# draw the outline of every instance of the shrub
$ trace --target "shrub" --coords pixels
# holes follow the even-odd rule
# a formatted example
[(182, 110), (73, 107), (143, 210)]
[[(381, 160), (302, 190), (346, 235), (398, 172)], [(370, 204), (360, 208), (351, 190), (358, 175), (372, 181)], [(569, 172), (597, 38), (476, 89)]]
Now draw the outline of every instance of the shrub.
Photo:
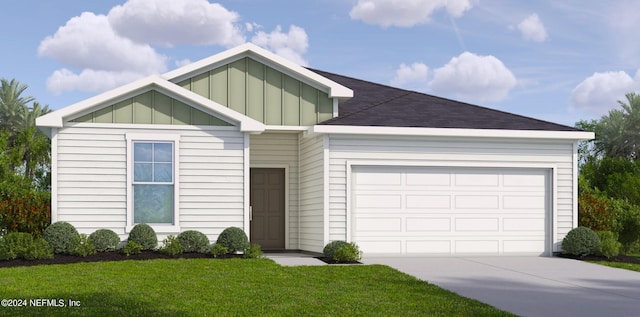
[(79, 242), (76, 246), (72, 253), (74, 255), (80, 256), (83, 257), (87, 257), (85, 256), (96, 254), (96, 250), (94, 245), (91, 241), (86, 234), (80, 234), (80, 238)]
[(333, 259), (336, 251), (342, 247), (343, 247), (349, 244), (348, 243), (344, 241), (337, 240), (329, 243), (324, 247), (323, 252), (323, 253), (326, 258)]
[(250, 243), (248, 247), (244, 252), (243, 258), (261, 258), (263, 254), (262, 250), (260, 245), (255, 243)]
[(21, 232), (30, 233), (36, 237), (42, 236), (43, 232), (51, 222), (50, 213), (50, 194), (47, 192), (31, 191), (17, 191), (15, 192), (5, 193), (4, 198), (0, 198), (0, 214), (3, 214), (0, 218), (0, 228), (4, 228), (8, 232)]
[(635, 245), (637, 245), (640, 239), (640, 207), (623, 200), (614, 200), (615, 214), (617, 222), (617, 228), (618, 240), (622, 245), (622, 249), (625, 254), (631, 251)]
[(590, 228), (595, 231), (609, 231), (614, 230), (616, 223), (614, 213), (614, 207), (612, 204), (611, 200), (591, 192), (587, 192), (578, 196), (578, 203), (579, 225)]
[(584, 256), (597, 253), (600, 244), (600, 240), (594, 231), (586, 227), (578, 227), (571, 230), (562, 241), (562, 245), (563, 253), (578, 256)]
[(149, 225), (145, 224), (136, 224), (133, 228), (129, 234), (128, 241), (134, 241), (141, 245), (144, 248), (141, 250), (148, 250), (155, 249), (158, 243), (157, 236), (155, 232)]
[(249, 242), (247, 236), (243, 230), (239, 228), (235, 227), (229, 227), (222, 231), (217, 240), (216, 244), (220, 244), (227, 248), (228, 252), (233, 252), (243, 251), (248, 248)]
[(118, 247), (121, 241), (119, 236), (113, 231), (109, 229), (99, 229), (89, 235), (89, 239), (93, 244), (97, 252), (106, 252), (115, 251)]
[(215, 244), (212, 248), (211, 253), (214, 258), (216, 258), (224, 255), (228, 253), (228, 249), (224, 246), (220, 244)]
[(183, 253), (183, 249), (180, 242), (176, 236), (170, 235), (165, 239), (163, 241), (163, 245), (160, 250), (160, 252), (167, 254), (174, 257), (178, 255)]
[(138, 243), (134, 241), (127, 241), (122, 250), (122, 253), (128, 256), (135, 254), (139, 254), (143, 250), (143, 246)]
[(52, 247), (54, 253), (59, 254), (61, 253), (72, 254), (80, 241), (80, 236), (74, 226), (64, 221), (60, 221), (50, 225), (44, 232), (44, 238)]
[(598, 254), (602, 255), (608, 258), (610, 258), (619, 254), (622, 244), (618, 241), (616, 236), (614, 232), (608, 231), (599, 231), (595, 233), (597, 233), (600, 240), (600, 246), (598, 252)]
[(351, 262), (358, 261), (362, 258), (362, 253), (359, 248), (355, 243), (351, 242), (337, 249), (334, 254), (332, 258), (334, 260), (337, 262)]
[(28, 260), (45, 259), (49, 259), (53, 257), (53, 252), (51, 246), (43, 238), (39, 237), (35, 239), (33, 237), (30, 233), (13, 232), (5, 235), (0, 239), (0, 260), (10, 260), (18, 258)]
[(194, 230), (189, 230), (181, 233), (177, 237), (182, 247), (184, 252), (191, 252), (206, 253), (209, 248), (209, 241), (206, 235), (198, 231)]

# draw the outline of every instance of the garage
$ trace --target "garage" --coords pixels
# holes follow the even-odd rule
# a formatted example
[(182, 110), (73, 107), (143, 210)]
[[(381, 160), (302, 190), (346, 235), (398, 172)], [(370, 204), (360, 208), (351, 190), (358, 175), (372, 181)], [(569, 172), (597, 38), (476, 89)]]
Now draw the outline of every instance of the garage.
[(551, 200), (551, 170), (541, 168), (445, 167), (369, 166), (353, 166), (351, 184), (351, 228), (352, 240), (358, 244), (365, 254), (442, 255), (545, 255), (550, 254)]

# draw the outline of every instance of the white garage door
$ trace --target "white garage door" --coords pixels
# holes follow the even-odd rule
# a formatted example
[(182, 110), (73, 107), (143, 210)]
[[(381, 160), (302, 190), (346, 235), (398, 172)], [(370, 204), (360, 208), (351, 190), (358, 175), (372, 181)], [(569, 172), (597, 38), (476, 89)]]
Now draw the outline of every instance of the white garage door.
[(454, 255), (474, 254), (509, 255), (523, 254), (538, 255), (548, 254), (550, 194), (550, 171), (545, 169), (446, 168), (368, 166), (353, 167), (351, 211), (352, 238), (366, 254), (431, 254)]

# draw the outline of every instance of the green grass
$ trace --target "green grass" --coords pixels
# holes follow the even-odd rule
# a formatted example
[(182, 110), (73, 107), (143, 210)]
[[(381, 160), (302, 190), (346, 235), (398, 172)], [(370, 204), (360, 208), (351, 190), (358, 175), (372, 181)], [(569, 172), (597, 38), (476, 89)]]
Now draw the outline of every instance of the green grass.
[(0, 307), (0, 316), (26, 315), (31, 316), (406, 316), (508, 316), (512, 315), (477, 301), (465, 298), (385, 266), (373, 265), (282, 267), (267, 259), (170, 259), (164, 260), (108, 262), (9, 268), (0, 269), (0, 299), (62, 299), (66, 304), (70, 300), (78, 301), (81, 307)]
[[(603, 265), (611, 267), (624, 269), (633, 271), (640, 272), (640, 264), (626, 263), (617, 262), (599, 261), (589, 261), (592, 263)], [(640, 259), (640, 254), (629, 254), (629, 255)]]

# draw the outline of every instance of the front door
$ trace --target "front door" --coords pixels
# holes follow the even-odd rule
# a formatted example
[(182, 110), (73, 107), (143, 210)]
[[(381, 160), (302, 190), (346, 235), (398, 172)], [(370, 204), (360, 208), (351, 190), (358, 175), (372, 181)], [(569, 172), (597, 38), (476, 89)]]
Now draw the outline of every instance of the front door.
[(250, 234), (251, 242), (260, 245), (263, 250), (276, 250), (285, 248), (285, 170), (282, 168), (251, 168), (250, 173), (250, 203), (252, 207), (252, 215), (250, 225)]

